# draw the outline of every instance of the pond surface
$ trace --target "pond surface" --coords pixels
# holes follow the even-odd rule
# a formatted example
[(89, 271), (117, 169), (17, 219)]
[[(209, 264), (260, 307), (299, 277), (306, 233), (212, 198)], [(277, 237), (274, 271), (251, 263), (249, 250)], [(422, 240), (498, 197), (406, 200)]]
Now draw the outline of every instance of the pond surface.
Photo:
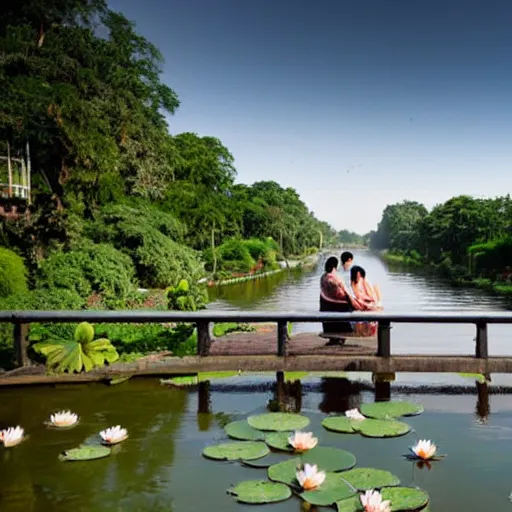
[[(467, 312), (498, 311), (512, 309), (511, 300), (473, 288), (453, 287), (440, 277), (421, 269), (414, 269), (388, 265), (373, 253), (367, 250), (354, 251), (355, 263), (366, 269), (368, 281), (380, 285), (385, 310), (399, 313), (416, 312), (438, 312), (463, 311)], [(211, 289), (209, 309), (237, 311), (248, 310), (310, 312), (319, 310), (319, 282), (327, 254), (320, 259), (317, 269), (309, 272), (289, 272), (262, 279)], [(474, 354), (475, 327), (471, 325), (395, 324), (392, 331), (392, 352), (396, 354), (410, 353), (419, 354)], [(490, 325), (489, 330), (489, 355), (511, 355), (512, 325)], [(295, 324), (294, 331), (321, 331), (320, 324)]]
[[(268, 512), (301, 512), (301, 503), (297, 498), (267, 506), (248, 506), (237, 503), (225, 490), (243, 480), (265, 478), (265, 470), (244, 467), (239, 464), (210, 461), (200, 456), (204, 447), (224, 440), (223, 424), (280, 405), (292, 411), (299, 411), (311, 419), (310, 429), (318, 435), (321, 445), (344, 448), (356, 456), (358, 466), (387, 469), (399, 477), (403, 485), (416, 485), (427, 491), (431, 498), (430, 512), (479, 512), (483, 510), (504, 511), (510, 509), (509, 495), (512, 490), (510, 463), (512, 439), (512, 401), (509, 394), (492, 394), (493, 388), (477, 390), (473, 379), (450, 375), (448, 384), (462, 386), (440, 394), (438, 389), (418, 385), (420, 376), (398, 375), (390, 397), (423, 403), (425, 411), (421, 416), (403, 419), (414, 428), (407, 436), (391, 439), (372, 439), (328, 432), (319, 423), (328, 414), (342, 414), (345, 410), (375, 400), (368, 374), (352, 375), (351, 379), (308, 377), (276, 387), (276, 375), (266, 374), (214, 380), (200, 388), (174, 389), (163, 386), (156, 380), (135, 379), (116, 386), (100, 384), (2, 390), (0, 409), (0, 428), (10, 425), (22, 425), (30, 436), (23, 444), (10, 449), (0, 449), (0, 511), (5, 512), (120, 512), (193, 512), (207, 510), (229, 512), (264, 510)], [(106, 459), (86, 462), (60, 462), (57, 457), (60, 452), (74, 447), (103, 428), (118, 424), (127, 427), (130, 437)], [(428, 467), (420, 468), (402, 458), (408, 447), (418, 438), (433, 439), (449, 457)], [(70, 430), (50, 430), (42, 424), (52, 411), (69, 408), (81, 416), (81, 424)], [(439, 374), (437, 381), (442, 384), (445, 378)], [(510, 387), (499, 391), (511, 393)]]

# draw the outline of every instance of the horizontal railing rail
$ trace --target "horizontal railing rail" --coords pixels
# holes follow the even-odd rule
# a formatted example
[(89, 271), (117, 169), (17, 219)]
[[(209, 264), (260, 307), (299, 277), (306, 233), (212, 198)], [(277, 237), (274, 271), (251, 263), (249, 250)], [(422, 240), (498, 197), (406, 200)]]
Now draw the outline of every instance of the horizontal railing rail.
[(481, 359), (488, 359), (488, 341), (487, 328), (488, 324), (512, 324), (512, 312), (497, 312), (473, 313), (469, 312), (415, 313), (363, 312), (346, 313), (316, 312), (312, 313), (300, 312), (228, 312), (204, 310), (197, 312), (159, 311), (12, 311), (0, 311), (0, 323), (12, 323), (17, 366), (24, 366), (29, 364), (27, 353), (29, 323), (66, 323), (86, 321), (94, 323), (195, 323), (197, 327), (197, 355), (208, 356), (212, 341), (209, 327), (213, 323), (231, 322), (244, 323), (277, 323), (277, 356), (288, 356), (288, 323), (360, 322), (377, 322), (377, 356), (384, 358), (391, 358), (391, 323), (409, 323), (476, 324), (475, 357)]
[(512, 324), (512, 312), (470, 313), (472, 312), (411, 313), (360, 312), (348, 313), (315, 312), (311, 313), (297, 312), (239, 312), (202, 310), (197, 312), (128, 310), (104, 311), (51, 311), (5, 310), (0, 312), (0, 323), (22, 322), (27, 323), (42, 323), (46, 322), (57, 323), (84, 321), (95, 323), (131, 323), (188, 322), (192, 323), (200, 321), (221, 322), (230, 322), (273, 323), (284, 321), (296, 323), (345, 322), (373, 321), (378, 322), (407, 323), (463, 323)]

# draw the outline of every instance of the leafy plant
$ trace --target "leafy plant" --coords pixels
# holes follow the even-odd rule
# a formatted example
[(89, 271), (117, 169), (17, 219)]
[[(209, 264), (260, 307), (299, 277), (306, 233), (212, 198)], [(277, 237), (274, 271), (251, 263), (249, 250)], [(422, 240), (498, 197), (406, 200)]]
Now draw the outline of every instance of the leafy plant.
[(189, 282), (185, 279), (181, 279), (176, 286), (167, 288), (166, 292), (168, 300), (168, 306), (170, 310), (187, 311), (195, 311), (199, 309), (204, 309), (207, 297), (204, 288), (199, 288), (195, 287), (191, 289)]
[(17, 254), (6, 248), (0, 247), (0, 297), (6, 297), (15, 294), (23, 293), (28, 291), (27, 284), (27, 271), (23, 259)]
[(46, 359), (46, 364), (48, 368), (57, 372), (57, 373), (89, 371), (96, 367), (102, 366), (106, 363), (112, 363), (119, 359), (119, 355), (109, 340), (104, 338), (94, 340), (94, 329), (92, 325), (86, 322), (82, 322), (77, 327), (75, 331), (73, 340), (52, 339), (36, 343), (32, 347), (36, 353), (43, 355)]

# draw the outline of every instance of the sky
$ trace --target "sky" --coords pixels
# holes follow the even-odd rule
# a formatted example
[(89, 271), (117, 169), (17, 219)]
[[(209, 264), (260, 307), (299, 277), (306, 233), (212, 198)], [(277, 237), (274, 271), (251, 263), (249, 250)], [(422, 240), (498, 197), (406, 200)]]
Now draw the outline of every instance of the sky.
[(467, 194), (479, 197), (501, 196), (512, 191), (512, 2), (504, 0), (473, 1), (447, 0), (195, 0), (110, 0), (109, 5), (136, 23), (138, 31), (158, 47), (165, 58), (162, 79), (178, 93), (182, 105), (168, 123), (171, 134), (187, 131), (218, 137), (234, 155), (239, 182), (248, 184), (262, 180), (273, 180), (296, 189), (314, 214), (339, 229), (365, 233), (377, 227), (384, 206), (407, 199), (420, 201), (430, 208), (456, 195)]

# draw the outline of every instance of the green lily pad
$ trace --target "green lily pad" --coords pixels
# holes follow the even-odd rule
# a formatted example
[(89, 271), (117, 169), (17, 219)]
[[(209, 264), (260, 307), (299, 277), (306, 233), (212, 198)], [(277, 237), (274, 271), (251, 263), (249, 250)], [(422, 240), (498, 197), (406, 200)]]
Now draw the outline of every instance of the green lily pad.
[(252, 460), (242, 460), (242, 463), (247, 466), (255, 468), (267, 468), (271, 466), (285, 461), (290, 460), (290, 455), (282, 453), (270, 453), (264, 457), (258, 459)]
[(273, 432), (266, 435), (265, 440), (268, 446), (277, 450), (290, 452), (294, 452), (293, 447), (289, 445), (288, 440), (293, 434), (292, 432)]
[(223, 428), (228, 436), (234, 439), (248, 441), (255, 441), (264, 440), (265, 436), (264, 432), (257, 430), (250, 426), (246, 420), (242, 420), (229, 423)]
[(343, 477), (345, 480), (359, 491), (364, 491), (374, 489), (380, 489), (386, 487), (398, 486), (400, 483), (400, 479), (388, 471), (371, 468), (355, 468), (343, 473)]
[(93, 460), (103, 458), (109, 456), (111, 452), (111, 449), (107, 447), (99, 445), (82, 445), (77, 448), (72, 449), (62, 452), (59, 456), (59, 460), (64, 461), (82, 461)]
[(346, 499), (352, 496), (356, 493), (355, 489), (342, 478), (340, 474), (327, 472), (325, 480), (316, 490), (306, 491), (298, 495), (305, 501), (313, 505), (320, 506), (329, 506), (341, 500)]
[(269, 453), (270, 451), (266, 444), (262, 442), (243, 441), (239, 442), (224, 443), (206, 447), (203, 451), (203, 455), (207, 458), (218, 460), (239, 460), (243, 459), (248, 460), (257, 459), (263, 457)]
[(262, 415), (250, 416), (247, 420), (249, 425), (256, 429), (267, 431), (291, 431), (300, 430), (307, 426), (310, 422), (309, 418), (298, 414), (288, 413), (267, 413)]
[(302, 454), (301, 457), (295, 457), (280, 463), (270, 466), (268, 470), (268, 475), (270, 480), (284, 483), (293, 486), (296, 479), (296, 471), (301, 468), (304, 463), (316, 464), (319, 470), (330, 472), (338, 472), (347, 470), (353, 468), (356, 463), (356, 459), (354, 455), (349, 452), (340, 449), (327, 447), (314, 447), (316, 448)]
[(289, 487), (281, 483), (276, 483), (263, 480), (255, 480), (238, 483), (235, 487), (228, 489), (228, 493), (234, 495), (238, 502), (252, 504), (262, 504), (283, 501), (289, 498), (292, 494), (292, 493)]
[(351, 498), (341, 500), (336, 502), (337, 512), (365, 512), (361, 502), (360, 495), (358, 495), (350, 497)]
[(322, 426), (328, 430), (340, 433), (354, 433), (358, 432), (357, 424), (365, 420), (352, 420), (345, 416), (329, 416), (322, 421)]
[(426, 492), (418, 488), (402, 487), (392, 487), (383, 489), (381, 493), (384, 500), (391, 500), (391, 511), (394, 512), (403, 511), (420, 510), (425, 507), (426, 507), (429, 502), (429, 497)]
[(368, 420), (361, 421), (358, 427), (360, 433), (366, 437), (382, 438), (397, 437), (402, 436), (408, 433), (411, 429), (411, 427), (405, 423), (394, 420), (389, 420), (367, 419)]
[(413, 416), (421, 414), (424, 410), (422, 405), (410, 402), (402, 401), (389, 401), (387, 402), (363, 403), (360, 408), (362, 414), (370, 418), (379, 419), (397, 418), (404, 416)]

